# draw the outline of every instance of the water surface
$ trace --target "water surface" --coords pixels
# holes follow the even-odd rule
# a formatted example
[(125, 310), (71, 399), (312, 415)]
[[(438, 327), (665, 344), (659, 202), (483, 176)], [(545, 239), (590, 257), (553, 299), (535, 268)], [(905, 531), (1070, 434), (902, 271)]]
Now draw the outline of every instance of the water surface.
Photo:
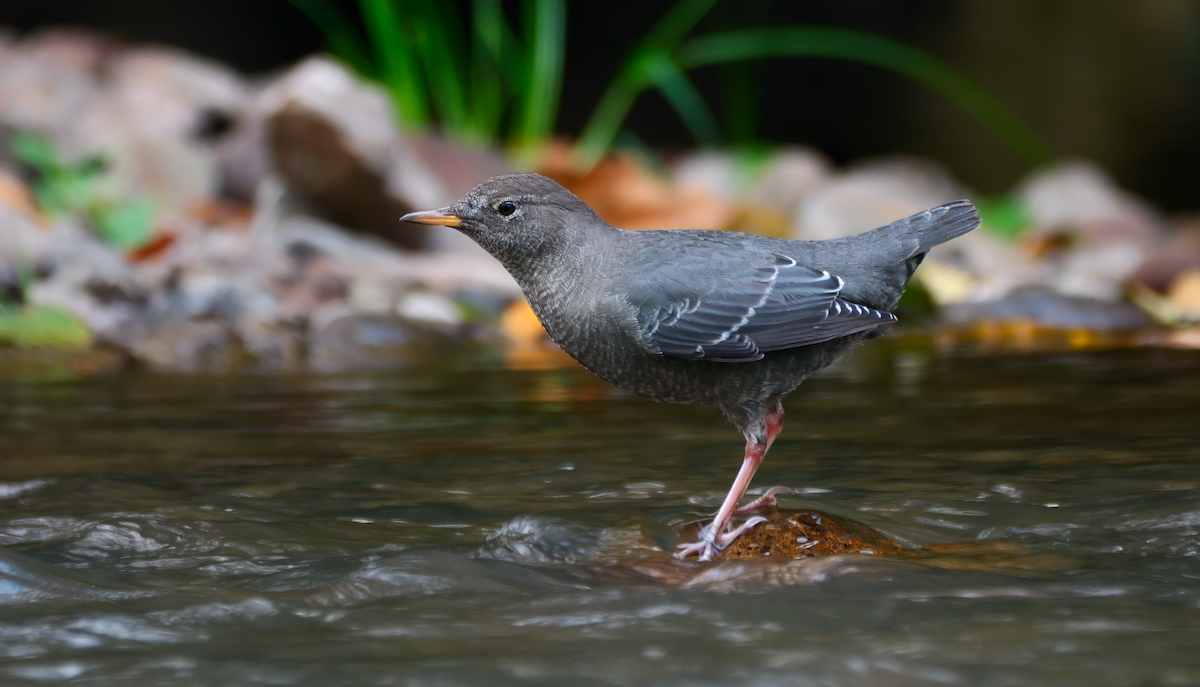
[(1168, 351), (938, 357), (929, 349), (894, 345), (865, 347), (850, 363), (810, 381), (786, 403), (789, 421), (754, 485), (795, 487), (784, 508), (814, 508), (866, 523), (911, 548), (963, 542), (934, 556), (906, 558), (855, 555), (788, 563), (676, 563), (659, 549), (677, 544), (674, 528), (715, 510), (740, 461), (741, 439), (713, 408), (656, 405), (609, 388), (580, 370), (510, 371), (474, 364), (317, 375), (111, 375), (76, 381), (4, 382), (0, 389), (0, 684), (159, 685), (1183, 685), (1200, 683), (1200, 354)]

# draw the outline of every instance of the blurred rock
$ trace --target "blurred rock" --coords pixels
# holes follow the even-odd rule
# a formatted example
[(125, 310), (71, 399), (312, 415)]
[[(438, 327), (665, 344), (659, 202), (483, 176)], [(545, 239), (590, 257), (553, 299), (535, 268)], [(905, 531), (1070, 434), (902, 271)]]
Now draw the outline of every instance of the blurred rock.
[(342, 66), (324, 58), (308, 58), (266, 89), (261, 105), (266, 117), (268, 147), (274, 170), (294, 193), (327, 218), (342, 225), (379, 235), (401, 246), (415, 249), (423, 246), (426, 234), (425, 227), (396, 221), (408, 211), (438, 207), (449, 202), (449, 192), (433, 171), (423, 162), (410, 142), (398, 132), (390, 102), (381, 88), (361, 82)]
[(1151, 244), (1157, 238), (1161, 222), (1143, 201), (1117, 188), (1101, 169), (1090, 163), (1075, 161), (1060, 163), (1039, 171), (1020, 183), (1015, 191), (1029, 212), (1035, 226), (1042, 231), (1068, 230), (1077, 233), (1081, 239), (1091, 242), (1120, 238), (1141, 244)]
[(408, 320), (424, 322), (444, 327), (456, 327), (464, 323), (460, 308), (447, 298), (434, 293), (424, 292), (414, 292), (402, 297), (396, 308), (397, 314)]
[(162, 48), (139, 48), (126, 51), (110, 61), (103, 90), (95, 105), (82, 113), (73, 138), (85, 150), (104, 154), (125, 195), (151, 195), (167, 209), (179, 208), (214, 195), (217, 190), (216, 156), (210, 140), (205, 137), (206, 128), (216, 119), (235, 121), (246, 106), (249, 89), (238, 74), (225, 67), (179, 51)]
[(337, 308), (333, 314), (320, 318), (315, 322), (309, 345), (309, 363), (313, 369), (329, 371), (398, 364), (410, 360), (419, 339), (412, 325), (394, 316), (359, 314)]
[(733, 153), (726, 151), (700, 150), (683, 154), (672, 164), (673, 180), (679, 187), (692, 188), (729, 201), (737, 200), (745, 189), (746, 181), (743, 166)]
[(1026, 286), (1013, 291), (1003, 298), (993, 301), (953, 303), (943, 307), (941, 315), (946, 322), (954, 324), (981, 322), (1025, 321), (1049, 328), (1105, 331), (1134, 329), (1152, 324), (1152, 318), (1139, 308), (1124, 302), (1113, 302), (1062, 295), (1046, 287)]
[(701, 189), (673, 186), (667, 180), (653, 175), (645, 166), (630, 158), (611, 154), (589, 171), (581, 170), (571, 158), (571, 148), (566, 143), (557, 142), (547, 147), (539, 168), (541, 173), (555, 180), (574, 193), (606, 221), (615, 226), (627, 229), (726, 229), (734, 225), (738, 218), (737, 207)]
[(795, 214), (790, 238), (813, 240), (838, 238), (864, 232), (967, 194), (942, 169), (931, 162), (905, 159), (894, 159), (869, 163), (830, 178), (806, 195)]
[(813, 149), (798, 147), (787, 147), (774, 154), (752, 186), (747, 196), (748, 202), (768, 204), (778, 208), (790, 217), (794, 216), (805, 199), (828, 179), (831, 173), (831, 166), (826, 158)]
[(1037, 284), (1041, 279), (1041, 271), (1013, 244), (982, 231), (978, 230), (933, 249), (916, 274), (916, 278), (928, 287), (936, 302), (943, 304), (964, 301), (989, 301), (1002, 298), (1017, 288)]
[(17, 285), (21, 280), (31, 278), (46, 267), (52, 254), (67, 238), (63, 235), (68, 229), (43, 225), (44, 219), (34, 208), (27, 190), (21, 182), (0, 172), (0, 283)]
[(270, 174), (271, 166), (267, 145), (266, 124), (261, 115), (255, 112), (248, 112), (231, 124), (230, 129), (214, 138), (214, 150), (218, 181), (217, 192), (221, 197), (244, 202), (252, 202), (260, 183)]
[(157, 369), (188, 371), (208, 371), (226, 369), (236, 364), (241, 354), (237, 340), (225, 324), (210, 320), (176, 322), (151, 331), (135, 340), (133, 351), (139, 359)]
[(80, 114), (85, 111), (99, 95), (97, 73), (102, 60), (112, 49), (112, 42), (97, 34), (81, 31), (59, 29), (34, 34), (21, 41), (11, 42), (0, 49), (0, 122), (15, 128), (45, 133), (59, 141), (70, 140)]
[(1016, 193), (1030, 214), (1035, 227), (1023, 237), (1024, 244), (1043, 266), (1043, 281), (1060, 294), (1111, 301), (1122, 300), (1124, 286), (1152, 254), (1161, 237), (1162, 222), (1145, 203), (1117, 188), (1098, 167), (1084, 162), (1068, 162), (1037, 172), (1018, 186)]
[(1148, 258), (1139, 268), (1133, 277), (1134, 281), (1160, 293), (1166, 293), (1177, 278), (1183, 273), (1200, 267), (1200, 218), (1189, 218), (1179, 223), (1175, 230), (1159, 241)]
[(34, 223), (44, 226), (48, 224), (47, 219), (38, 209), (32, 192), (19, 178), (0, 170), (0, 205)]
[(1168, 299), (1183, 317), (1194, 322), (1200, 321), (1200, 269), (1192, 269), (1180, 275), (1174, 282), (1168, 294)]
[(54, 245), (39, 268), (44, 274), (27, 288), (26, 297), (31, 304), (59, 306), (87, 325), (100, 339), (123, 346), (128, 345), (145, 310), (149, 295), (134, 277), (129, 264), (120, 253), (85, 233), (64, 231), (69, 237), (64, 243)]

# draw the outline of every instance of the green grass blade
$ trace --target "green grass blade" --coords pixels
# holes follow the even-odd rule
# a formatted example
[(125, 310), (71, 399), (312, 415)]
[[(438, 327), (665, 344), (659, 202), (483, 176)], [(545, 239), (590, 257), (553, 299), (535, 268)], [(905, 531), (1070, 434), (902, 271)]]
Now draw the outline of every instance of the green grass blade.
[(473, 0), (472, 11), (472, 71), (470, 76), (473, 96), (470, 101), (472, 127), (483, 141), (492, 142), (497, 138), (505, 105), (503, 75), (506, 51), (506, 39), (510, 40), (507, 23), (502, 12), (501, 0)]
[(359, 0), (360, 8), (380, 67), (379, 73), (391, 92), (401, 123), (411, 129), (426, 128), (430, 122), (430, 108), (417, 61), (403, 30), (397, 6), (388, 0)]
[(634, 60), (641, 54), (666, 50), (673, 50), (711, 9), (717, 0), (679, 0), (633, 50), (632, 56)]
[(716, 0), (679, 0), (637, 46), (631, 51), (630, 56), (604, 93), (581, 134), (575, 153), (576, 160), (587, 167), (593, 166), (611, 146), (624, 120), (640, 92), (648, 86), (657, 64), (677, 46), (712, 7)]
[(800, 56), (832, 57), (879, 66), (908, 76), (940, 93), (985, 124), (1013, 150), (1030, 164), (1040, 164), (1052, 158), (1051, 150), (1026, 124), (993, 95), (953, 68), (918, 50), (893, 40), (856, 31), (816, 27), (790, 27), (786, 28), (746, 30), (709, 35), (692, 39), (678, 49), (676, 56), (678, 65), (685, 70), (702, 66), (769, 57)]
[(407, 3), (413, 7), (412, 17), (408, 24), (418, 57), (426, 77), (430, 98), (435, 106), (444, 132), (451, 137), (464, 142), (471, 142), (474, 138), (467, 106), (468, 83), (463, 74), (461, 49), (454, 49), (466, 44), (463, 26), (454, 3), (434, 0), (419, 0)]
[(526, 23), (529, 49), (527, 57), (527, 81), (519, 100), (514, 132), (518, 152), (528, 154), (531, 147), (544, 143), (553, 132), (561, 93), (566, 34), (566, 0), (526, 0), (523, 13)]
[(718, 76), (721, 118), (725, 125), (725, 137), (732, 145), (753, 145), (757, 139), (756, 102), (756, 77), (745, 63), (723, 66)]
[(722, 138), (719, 126), (700, 94), (675, 63), (664, 55), (653, 67), (653, 72), (649, 77), (676, 112), (692, 136), (704, 146), (715, 147), (721, 144)]
[(364, 49), (365, 41), (360, 33), (341, 11), (330, 0), (290, 0), (293, 4), (320, 28), (334, 53), (361, 74), (374, 77), (377, 73), (374, 65)]

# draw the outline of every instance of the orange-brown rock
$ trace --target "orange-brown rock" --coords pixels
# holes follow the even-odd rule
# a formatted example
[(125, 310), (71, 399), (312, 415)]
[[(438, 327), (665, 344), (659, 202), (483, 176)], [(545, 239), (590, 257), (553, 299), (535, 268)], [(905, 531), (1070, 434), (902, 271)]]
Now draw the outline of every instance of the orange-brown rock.
[(760, 525), (736, 540), (720, 554), (719, 559), (784, 558), (802, 558), (846, 553), (893, 554), (903, 551), (901, 546), (868, 527), (859, 523), (816, 511), (775, 513), (771, 521)]

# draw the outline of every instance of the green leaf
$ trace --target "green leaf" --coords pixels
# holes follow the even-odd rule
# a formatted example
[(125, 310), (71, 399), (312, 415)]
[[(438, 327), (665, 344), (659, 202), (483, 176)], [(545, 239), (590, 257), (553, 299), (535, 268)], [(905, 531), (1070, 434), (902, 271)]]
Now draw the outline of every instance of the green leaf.
[(675, 48), (713, 6), (716, 0), (679, 0), (631, 52), (622, 68), (606, 90), (580, 136), (574, 156), (587, 167), (594, 166), (610, 147), (628, 113), (640, 92), (650, 84), (649, 77), (661, 73), (647, 67), (672, 52)]
[(770, 57), (799, 56), (831, 57), (879, 66), (908, 76), (942, 94), (988, 127), (1014, 151), (1031, 164), (1045, 163), (1053, 156), (1048, 146), (1018, 117), (999, 100), (960, 72), (920, 51), (897, 41), (857, 31), (819, 27), (784, 27), (786, 28), (742, 30), (698, 37), (679, 47), (676, 58), (681, 69), (688, 70), (702, 66)]
[(561, 93), (566, 34), (566, 3), (562, 0), (526, 0), (524, 7), (529, 47), (523, 92), (519, 94), (519, 110), (516, 116), (515, 131), (517, 148), (526, 150), (547, 140), (553, 131)]
[(429, 103), (425, 87), (421, 77), (420, 66), (410, 45), (411, 37), (405, 33), (397, 4), (388, 0), (360, 0), (359, 4), (380, 69), (380, 75), (391, 92), (401, 123), (412, 129), (422, 129), (428, 126), (431, 120)]
[(975, 204), (982, 220), (981, 228), (985, 231), (1009, 239), (1014, 239), (1032, 225), (1033, 221), (1026, 207), (1019, 199), (1010, 196), (1006, 197), (975, 199)]
[(62, 309), (52, 306), (26, 306), (18, 309), (0, 308), (0, 344), (13, 345), (22, 348), (45, 347), (78, 349), (90, 347), (92, 340), (92, 333), (84, 324)]
[(659, 90), (675, 110), (693, 137), (704, 146), (715, 147), (722, 143), (720, 128), (700, 94), (684, 74), (665, 54), (654, 67), (654, 73), (650, 80), (655, 82)]
[(321, 29), (334, 53), (362, 75), (369, 76), (377, 75), (375, 66), (362, 47), (365, 43), (360, 33), (336, 5), (328, 0), (289, 0), (305, 14)]
[(511, 30), (503, 14), (500, 0), (473, 0), (472, 18), (473, 36), (471, 81), (472, 85), (471, 116), (473, 129), (484, 143), (491, 143), (498, 138), (504, 110), (506, 106), (504, 72), (511, 69), (513, 39)]
[(49, 139), (40, 135), (29, 133), (21, 133), (14, 137), (10, 145), (11, 154), (21, 162), (33, 168), (43, 175), (49, 175), (55, 173), (65, 166), (56, 149)]
[(154, 204), (150, 200), (143, 199), (138, 201), (109, 205), (96, 210), (92, 219), (96, 233), (108, 243), (122, 250), (132, 250), (146, 244), (153, 236), (153, 221), (155, 210)]
[(415, 55), (424, 72), (430, 100), (435, 106), (443, 129), (450, 137), (469, 143), (473, 137), (467, 105), (469, 83), (464, 79), (461, 52), (454, 47), (465, 45), (461, 21), (453, 2), (413, 2), (407, 4), (414, 9), (409, 17), (407, 34), (412, 37), (416, 50)]

